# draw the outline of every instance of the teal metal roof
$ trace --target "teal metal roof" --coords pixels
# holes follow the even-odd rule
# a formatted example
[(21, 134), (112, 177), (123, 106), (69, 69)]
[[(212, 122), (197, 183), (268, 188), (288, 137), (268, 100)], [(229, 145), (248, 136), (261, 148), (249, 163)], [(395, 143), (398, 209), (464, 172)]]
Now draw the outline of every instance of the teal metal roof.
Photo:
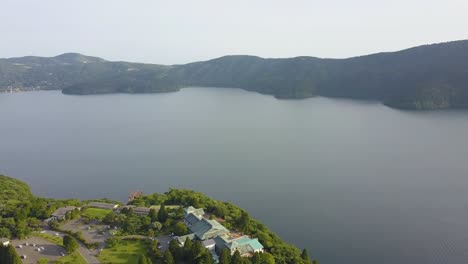
[(250, 248), (254, 251), (258, 250), (262, 250), (264, 248), (262, 244), (259, 242), (257, 238), (253, 239), (249, 237), (246, 236), (233, 241), (228, 246), (228, 248), (232, 248), (237, 249), (246, 248), (244, 249)]

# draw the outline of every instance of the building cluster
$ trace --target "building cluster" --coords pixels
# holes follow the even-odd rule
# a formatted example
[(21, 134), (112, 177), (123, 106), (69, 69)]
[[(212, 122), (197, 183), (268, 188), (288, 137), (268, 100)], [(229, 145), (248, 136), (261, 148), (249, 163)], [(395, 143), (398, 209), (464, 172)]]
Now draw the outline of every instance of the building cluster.
[(223, 249), (228, 249), (232, 256), (237, 250), (241, 256), (250, 256), (257, 252), (263, 252), (264, 248), (257, 238), (252, 238), (246, 235), (240, 236), (235, 236), (226, 228), (216, 220), (206, 219), (204, 210), (200, 208), (197, 209), (191, 206), (184, 209), (184, 221), (191, 233), (187, 235), (178, 237), (177, 240), (182, 247), (188, 237), (191, 240), (196, 240), (201, 241), (202, 245), (210, 251), (214, 259), (217, 260)]
[[(237, 251), (244, 257), (252, 256), (255, 252), (263, 252), (264, 248), (257, 238), (252, 238), (246, 235), (234, 233), (229, 230), (216, 220), (208, 219), (203, 209), (191, 207), (184, 208), (184, 222), (191, 233), (184, 236), (176, 237), (180, 246), (183, 246), (187, 238), (191, 240), (196, 240), (201, 242), (202, 246), (210, 251), (214, 259), (217, 261), (222, 251), (226, 248), (232, 255)], [(125, 208), (130, 209), (137, 215), (148, 215), (151, 209), (147, 207), (140, 207), (129, 205), (120, 207), (116, 204), (97, 202), (91, 202), (86, 205), (88, 207), (111, 210), (118, 212)], [(73, 206), (62, 207), (57, 209), (46, 222), (53, 220), (64, 220), (67, 213), (78, 208)]]

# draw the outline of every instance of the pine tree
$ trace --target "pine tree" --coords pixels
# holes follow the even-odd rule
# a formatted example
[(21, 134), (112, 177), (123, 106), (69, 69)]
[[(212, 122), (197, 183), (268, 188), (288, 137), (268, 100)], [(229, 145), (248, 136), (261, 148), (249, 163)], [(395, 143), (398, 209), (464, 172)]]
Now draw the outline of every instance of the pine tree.
[(230, 251), (226, 248), (224, 248), (221, 253), (219, 260), (219, 264), (230, 264), (231, 262), (231, 256)]
[(22, 264), (21, 258), (19, 256), (16, 252), (13, 246), (13, 245), (9, 244), (11, 245), (7, 246), (6, 253), (6, 259), (8, 261), (4, 263), (11, 264)]
[(172, 241), (171, 239), (169, 246), (169, 250), (176, 261), (183, 259), (182, 250), (179, 245), (177, 241), (178, 240), (173, 239)]
[(165, 223), (168, 217), (168, 213), (163, 203), (160, 207), (159, 211), (158, 212), (158, 218), (159, 222), (164, 223)]
[(242, 264), (243, 262), (242, 257), (240, 255), (239, 251), (236, 251), (232, 257), (231, 260), (231, 264)]
[(191, 253), (191, 258), (194, 259), (198, 258), (201, 254), (203, 251), (203, 249), (201, 243), (199, 241), (195, 241), (192, 246)]
[(201, 254), (197, 260), (197, 263), (200, 264), (214, 264), (214, 261), (209, 251), (207, 250)]
[(184, 260), (190, 261), (192, 259), (192, 255), (191, 253), (193, 244), (191, 240), (187, 237), (184, 243), (183, 250), (183, 256)]
[(238, 224), (241, 229), (245, 232), (248, 232), (250, 228), (250, 217), (248, 213), (242, 210), (240, 218), (238, 220)]
[(175, 262), (173, 257), (170, 251), (168, 250), (166, 250), (166, 251), (163, 258), (162, 263), (165, 264), (175, 264)]
[(311, 261), (310, 262), (310, 257), (309, 257), (307, 249), (303, 249), (302, 253), (301, 254), (301, 258), (305, 261), (307, 262), (305, 263), (310, 263)]
[(151, 217), (151, 222), (152, 222), (158, 221), (158, 215), (155, 209), (153, 207), (151, 210), (150, 208), (149, 215), (150, 219)]

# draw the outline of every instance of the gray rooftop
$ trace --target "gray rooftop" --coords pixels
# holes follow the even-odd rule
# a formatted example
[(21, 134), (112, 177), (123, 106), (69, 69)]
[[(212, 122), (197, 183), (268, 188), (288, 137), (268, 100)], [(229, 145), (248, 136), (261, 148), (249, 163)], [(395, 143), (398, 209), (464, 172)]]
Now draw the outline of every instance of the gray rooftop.
[(66, 213), (73, 210), (77, 208), (78, 207), (72, 206), (66, 206), (68, 207), (63, 207), (59, 208), (51, 214), (53, 215), (51, 216), (60, 217), (65, 217)]
[(203, 218), (192, 213), (188, 213), (190, 214), (186, 215), (185, 219), (186, 223), (190, 226), (196, 223), (202, 219)]
[(215, 220), (208, 220), (204, 218), (202, 219), (191, 226), (188, 228), (196, 235), (198, 239), (203, 240), (209, 239), (214, 237), (223, 235), (229, 233), (229, 230), (225, 228), (225, 227)]
[(209, 240), (202, 241), (202, 245), (203, 247), (207, 247), (215, 245), (216, 243), (214, 239), (207, 239)]

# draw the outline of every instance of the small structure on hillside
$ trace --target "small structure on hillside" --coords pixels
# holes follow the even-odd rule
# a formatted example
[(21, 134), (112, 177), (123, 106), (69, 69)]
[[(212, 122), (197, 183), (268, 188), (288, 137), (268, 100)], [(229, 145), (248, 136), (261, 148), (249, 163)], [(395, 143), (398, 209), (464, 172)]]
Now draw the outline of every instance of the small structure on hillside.
[(136, 191), (131, 192), (129, 196), (128, 197), (128, 203), (139, 197), (143, 194), (143, 191), (138, 190)]
[(116, 204), (100, 202), (91, 202), (86, 205), (89, 207), (101, 209), (113, 210), (117, 208), (120, 205)]
[(189, 216), (187, 215), (192, 214), (198, 217), (198, 218), (202, 218), (205, 214), (203, 208), (197, 208), (199, 209), (192, 207), (194, 206), (190, 206), (186, 208), (184, 208), (184, 217)]
[(56, 211), (51, 214), (51, 218), (47, 219), (50, 221), (51, 220), (63, 220), (66, 218), (66, 214), (71, 211), (75, 210), (78, 207), (72, 206), (69, 206), (65, 207), (61, 207), (56, 210)]

